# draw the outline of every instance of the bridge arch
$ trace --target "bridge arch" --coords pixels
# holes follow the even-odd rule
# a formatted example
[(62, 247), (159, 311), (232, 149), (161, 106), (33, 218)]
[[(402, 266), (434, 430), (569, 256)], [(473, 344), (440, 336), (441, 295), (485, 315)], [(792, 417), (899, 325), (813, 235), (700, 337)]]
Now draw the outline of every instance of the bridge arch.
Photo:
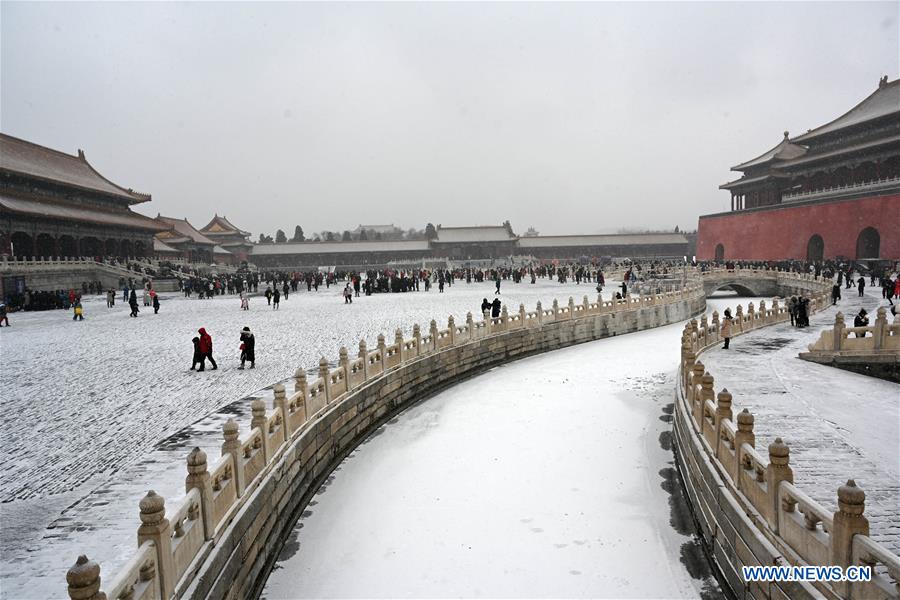
[(856, 259), (878, 258), (880, 251), (880, 235), (877, 229), (873, 227), (867, 227), (860, 232), (857, 239), (856, 250)]
[(824, 241), (821, 235), (815, 234), (810, 237), (807, 246), (807, 261), (812, 262), (818, 262), (823, 260), (824, 256)]
[(745, 285), (732, 282), (723, 282), (717, 287), (711, 287), (705, 290), (707, 297), (719, 291), (735, 291), (739, 296), (746, 297), (755, 297), (764, 295)]

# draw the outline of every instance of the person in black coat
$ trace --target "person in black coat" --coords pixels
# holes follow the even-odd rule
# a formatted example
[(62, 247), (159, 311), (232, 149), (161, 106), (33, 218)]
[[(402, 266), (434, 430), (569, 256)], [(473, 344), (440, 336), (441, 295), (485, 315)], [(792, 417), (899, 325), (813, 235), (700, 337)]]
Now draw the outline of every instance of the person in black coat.
[(159, 308), (160, 308), (160, 304), (158, 294), (154, 294), (152, 300), (152, 305), (154, 310), (154, 314), (158, 314)]
[[(865, 327), (869, 325), (869, 319), (867, 315), (867, 311), (861, 308), (859, 312), (854, 319), (854, 327)], [(865, 337), (865, 332), (861, 333), (857, 332), (855, 337)]]
[(250, 361), (250, 367), (251, 369), (255, 368), (255, 338), (249, 327), (244, 327), (240, 335), (241, 345), (241, 364), (239, 369), (245, 369), (245, 361)]
[(502, 305), (500, 299), (495, 298), (491, 305), (491, 316), (495, 318), (499, 317), (501, 313), (501, 307)]
[(137, 298), (135, 290), (131, 289), (129, 297), (129, 303), (131, 310), (130, 317), (137, 317), (139, 311)]
[(481, 305), (481, 314), (483, 315), (486, 311), (490, 311), (491, 309), (491, 304), (485, 297)]
[(196, 370), (197, 365), (204, 366), (204, 359), (203, 354), (200, 349), (200, 338), (195, 336), (192, 340), (194, 349), (191, 370)]

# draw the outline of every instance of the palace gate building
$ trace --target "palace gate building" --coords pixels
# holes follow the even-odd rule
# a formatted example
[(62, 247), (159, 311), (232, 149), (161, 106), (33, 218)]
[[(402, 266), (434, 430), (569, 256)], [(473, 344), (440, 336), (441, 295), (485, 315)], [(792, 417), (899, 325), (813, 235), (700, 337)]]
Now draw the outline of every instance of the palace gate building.
[(731, 212), (700, 216), (696, 256), (702, 260), (765, 260), (802, 259), (814, 261), (825, 259), (900, 259), (900, 143), (900, 80), (889, 82), (885, 76), (874, 92), (850, 110), (832, 121), (793, 138), (786, 131), (780, 143), (760, 156), (731, 168), (743, 176), (719, 187), (731, 194)]

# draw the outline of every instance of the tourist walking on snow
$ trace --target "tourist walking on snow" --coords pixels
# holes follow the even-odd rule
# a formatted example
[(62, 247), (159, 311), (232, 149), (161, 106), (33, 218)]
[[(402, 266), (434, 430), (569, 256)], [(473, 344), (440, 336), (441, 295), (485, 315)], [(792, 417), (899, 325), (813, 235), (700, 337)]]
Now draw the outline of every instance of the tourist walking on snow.
[(502, 304), (499, 299), (495, 298), (492, 303), (491, 317), (495, 318), (500, 317)]
[(271, 302), (273, 295), (273, 293), (270, 287), (267, 286), (266, 290), (265, 291), (265, 296), (267, 300), (267, 304), (271, 306)]
[(245, 369), (245, 361), (249, 361), (251, 369), (255, 368), (255, 338), (250, 329), (251, 328), (245, 326), (242, 331), (240, 337), (241, 342), (240, 346), (241, 352), (241, 364), (239, 369)]
[(280, 290), (276, 287), (272, 295), (272, 302), (273, 310), (278, 310), (280, 301)]
[(151, 291), (152, 303), (153, 308), (154, 310), (154, 314), (158, 314), (158, 313), (160, 306), (159, 296), (153, 291)]
[(352, 303), (353, 291), (350, 283), (347, 283), (342, 293), (345, 301), (345, 304)]
[(837, 301), (841, 299), (841, 289), (839, 284), (835, 283), (832, 288), (831, 296), (833, 305), (835, 305)]
[(241, 296), (241, 309), (244, 310), (249, 310), (249, 300), (247, 296), (242, 293)]
[(481, 305), (481, 314), (484, 315), (484, 313), (489, 312), (491, 309), (491, 302), (489, 302), (485, 297)]
[(496, 276), (495, 283), (496, 288), (495, 292), (495, 296), (500, 294), (501, 282), (499, 271)]
[(75, 302), (73, 309), (73, 320), (79, 320), (84, 321), (83, 314), (83, 308), (80, 299)]
[(128, 300), (131, 310), (130, 317), (137, 317), (139, 311), (137, 298), (136, 293), (134, 289), (132, 289)]
[(720, 334), (724, 341), (723, 349), (729, 349), (730, 339), (732, 335), (732, 317), (729, 309), (725, 309), (723, 319), (720, 328)]
[(864, 277), (860, 276), (857, 281), (858, 291), (859, 298), (864, 296), (864, 291), (866, 283)]
[(114, 307), (115, 303), (115, 297), (116, 295), (114, 290), (110, 288), (107, 292), (107, 307), (110, 308)]
[(199, 328), (198, 333), (200, 334), (199, 345), (199, 349), (201, 354), (201, 358), (199, 371), (205, 371), (205, 359), (209, 360), (213, 370), (217, 370), (217, 365), (212, 355), (213, 347), (211, 337), (204, 328)]
[(197, 337), (192, 338), (193, 348), (193, 354), (192, 365), (190, 370), (194, 370), (199, 364), (202, 368), (203, 362), (203, 355), (200, 349), (200, 339), (201, 338)]

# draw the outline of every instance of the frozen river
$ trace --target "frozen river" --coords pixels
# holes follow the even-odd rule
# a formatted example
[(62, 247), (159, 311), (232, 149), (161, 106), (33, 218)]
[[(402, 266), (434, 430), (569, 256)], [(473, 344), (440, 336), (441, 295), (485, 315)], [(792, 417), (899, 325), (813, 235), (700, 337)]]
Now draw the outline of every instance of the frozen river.
[(589, 343), (517, 361), (455, 386), (410, 409), (379, 430), (347, 458), (323, 486), (289, 539), (262, 595), (267, 599), (343, 597), (570, 597), (667, 598), (721, 595), (696, 542), (675, 474), (670, 437), (674, 376), (683, 324), (678, 324)]

